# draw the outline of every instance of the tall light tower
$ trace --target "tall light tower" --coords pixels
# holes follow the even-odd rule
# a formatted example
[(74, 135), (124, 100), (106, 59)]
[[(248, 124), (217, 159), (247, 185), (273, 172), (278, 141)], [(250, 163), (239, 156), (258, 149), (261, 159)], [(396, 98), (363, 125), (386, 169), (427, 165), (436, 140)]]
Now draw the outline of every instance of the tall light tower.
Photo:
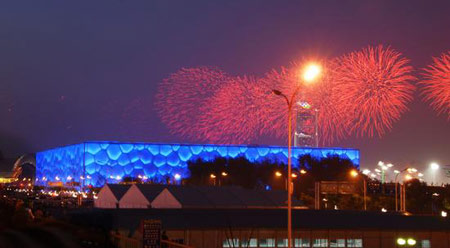
[(314, 108), (308, 103), (303, 101), (299, 101), (296, 105), (296, 122), (294, 136), (294, 146), (299, 147), (318, 147), (318, 129), (317, 114), (318, 110)]

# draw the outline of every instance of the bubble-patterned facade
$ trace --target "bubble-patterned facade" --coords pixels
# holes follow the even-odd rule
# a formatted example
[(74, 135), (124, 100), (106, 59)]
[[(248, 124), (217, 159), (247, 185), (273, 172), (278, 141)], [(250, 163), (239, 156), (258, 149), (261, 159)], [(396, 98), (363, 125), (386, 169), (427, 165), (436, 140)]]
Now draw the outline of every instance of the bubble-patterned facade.
[[(78, 182), (82, 185), (92, 185), (99, 188), (106, 183), (117, 183), (127, 176), (134, 177), (145, 177), (152, 180), (163, 181), (167, 178), (173, 178), (177, 173), (183, 178), (188, 177), (187, 161), (199, 159), (210, 161), (218, 157), (234, 158), (242, 156), (253, 162), (269, 160), (287, 163), (287, 147), (265, 146), (220, 145), (172, 144), (130, 143), (106, 142), (86, 142), (80, 144), (72, 145), (39, 152), (36, 155), (36, 185), (46, 186), (48, 182), (60, 181), (64, 183), (71, 182)], [(332, 148), (304, 148), (294, 147), (292, 154), (294, 158), (309, 154), (316, 158), (323, 158), (329, 155), (336, 155), (342, 158), (348, 158), (358, 167), (360, 163), (360, 155), (358, 149)], [(293, 158), (293, 167), (298, 166), (298, 160)]]

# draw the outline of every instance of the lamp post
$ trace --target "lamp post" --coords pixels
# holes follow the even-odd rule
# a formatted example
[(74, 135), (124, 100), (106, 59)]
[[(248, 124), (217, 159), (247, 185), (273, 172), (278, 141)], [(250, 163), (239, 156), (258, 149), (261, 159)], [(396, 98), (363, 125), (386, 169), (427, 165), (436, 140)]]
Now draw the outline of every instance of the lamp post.
[(430, 166), (432, 177), (432, 183), (435, 184), (436, 182), (435, 183), (436, 179), (436, 174), (440, 167), (440, 165), (438, 163), (434, 162), (430, 164)]
[[(368, 210), (367, 209), (366, 199), (367, 191), (367, 184), (366, 179), (363, 175), (363, 201), (364, 211)], [(350, 173), (351, 176), (355, 178), (359, 175), (359, 172), (356, 170), (351, 170)], [(365, 174), (364, 171), (363, 174)], [(371, 173), (369, 172), (368, 172), (366, 173)]]
[[(288, 162), (287, 191), (288, 197), (287, 201), (288, 215), (288, 223), (287, 227), (288, 237), (288, 248), (292, 248), (292, 164), (291, 157), (292, 135), (292, 111), (295, 100), (299, 90), (299, 87), (296, 87), (291, 97), (289, 98), (284, 94), (280, 91), (275, 89), (272, 90), (273, 94), (280, 96), (284, 98), (287, 104), (288, 110)], [(303, 74), (303, 80), (306, 82), (313, 82), (320, 75), (321, 71), (321, 66), (317, 64), (312, 63), (307, 65), (304, 69)]]
[[(279, 178), (283, 177), (285, 186), (285, 189), (288, 190), (288, 181), (287, 177), (284, 177), (282, 173), (278, 171), (275, 171), (275, 177)], [(299, 176), (307, 173), (307, 171), (302, 169), (302, 170), (299, 171), (299, 174), (295, 173), (291, 173), (291, 178), (295, 178), (299, 177)]]
[[(398, 184), (397, 179), (399, 175), (406, 171), (407, 171), (410, 173), (414, 173), (418, 172), (417, 169), (409, 167), (407, 167), (400, 171), (396, 170), (394, 170), (394, 172), (396, 175), (394, 180), (395, 186), (395, 208), (397, 212), (398, 210), (398, 193), (397, 187), (398, 189)], [(400, 211), (406, 211), (406, 199), (405, 194), (406, 196), (406, 189), (404, 185), (402, 189), (401, 187), (400, 198)], [(405, 178), (405, 180), (409, 180), (413, 178), (409, 175), (408, 174)]]

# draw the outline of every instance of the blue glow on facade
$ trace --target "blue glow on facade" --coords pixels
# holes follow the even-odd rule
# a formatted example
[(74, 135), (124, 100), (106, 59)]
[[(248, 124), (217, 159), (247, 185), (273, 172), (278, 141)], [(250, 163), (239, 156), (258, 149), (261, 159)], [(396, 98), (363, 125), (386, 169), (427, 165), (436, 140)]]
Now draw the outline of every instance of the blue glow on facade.
[[(125, 176), (138, 177), (146, 177), (153, 180), (162, 181), (167, 177), (173, 178), (175, 174), (180, 174), (182, 178), (188, 177), (187, 161), (199, 159), (210, 161), (218, 157), (234, 158), (243, 156), (251, 162), (269, 160), (287, 163), (287, 147), (264, 146), (220, 145), (174, 144), (130, 143), (104, 142), (86, 142), (84, 143), (47, 150), (36, 154), (36, 185), (46, 186), (48, 182), (60, 181), (64, 183), (71, 181), (79, 182), (83, 185), (92, 185), (99, 188), (106, 183), (117, 183)], [(330, 155), (336, 155), (342, 158), (348, 158), (358, 167), (360, 163), (360, 155), (358, 149), (330, 148), (299, 148), (295, 147), (292, 152), (294, 168), (298, 165), (297, 157), (309, 154), (316, 158), (323, 158)]]

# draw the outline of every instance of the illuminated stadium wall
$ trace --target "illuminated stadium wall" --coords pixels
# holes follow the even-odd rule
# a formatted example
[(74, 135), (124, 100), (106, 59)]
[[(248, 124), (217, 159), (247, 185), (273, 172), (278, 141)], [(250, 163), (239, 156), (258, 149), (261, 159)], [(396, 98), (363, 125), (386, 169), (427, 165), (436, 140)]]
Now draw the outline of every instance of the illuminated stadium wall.
[[(114, 142), (87, 142), (79, 144), (57, 148), (37, 153), (36, 158), (36, 184), (44, 186), (50, 182), (61, 181), (65, 183), (71, 181), (79, 182), (83, 185), (91, 185), (99, 187), (107, 183), (117, 183), (125, 176), (138, 177), (147, 177), (154, 180), (163, 180), (167, 177), (172, 177), (178, 173), (183, 178), (188, 176), (187, 161), (200, 158), (209, 161), (217, 157), (235, 158), (242, 156), (251, 161), (275, 160), (287, 163), (287, 147), (261, 146), (206, 145), (181, 144), (120, 143)], [(329, 155), (334, 155), (352, 160), (355, 165), (359, 167), (359, 150), (338, 148), (293, 148), (293, 157), (297, 158), (308, 153), (315, 158), (323, 158)], [(293, 158), (293, 167), (298, 166), (298, 160)]]

